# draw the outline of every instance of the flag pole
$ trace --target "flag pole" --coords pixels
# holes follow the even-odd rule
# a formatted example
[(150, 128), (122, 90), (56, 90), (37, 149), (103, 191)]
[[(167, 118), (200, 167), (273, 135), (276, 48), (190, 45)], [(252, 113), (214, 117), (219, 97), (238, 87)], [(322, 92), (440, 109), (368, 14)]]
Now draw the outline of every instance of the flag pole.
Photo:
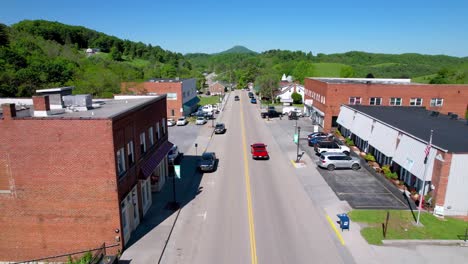
[(421, 189), (420, 196), (418, 209), (418, 213), (416, 225), (419, 225), (420, 223), (420, 215), (421, 213), (423, 200), (425, 187), (426, 178), (427, 166), (427, 162), (430, 151), (430, 149), (432, 146), (432, 140), (433, 130), (430, 131), (430, 136), (429, 143), (426, 148), (425, 153), (424, 165), (423, 180), (422, 191)]

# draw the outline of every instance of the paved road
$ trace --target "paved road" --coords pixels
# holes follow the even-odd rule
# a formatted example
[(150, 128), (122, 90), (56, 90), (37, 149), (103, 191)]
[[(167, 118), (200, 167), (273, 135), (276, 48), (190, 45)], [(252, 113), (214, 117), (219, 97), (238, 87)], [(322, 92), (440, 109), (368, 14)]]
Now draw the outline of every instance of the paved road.
[[(235, 91), (241, 98), (240, 102), (229, 101), (223, 116), (228, 129), (226, 135), (213, 135), (207, 150), (216, 152), (219, 159), (219, 166), (216, 172), (203, 174), (201, 193), (182, 209), (163, 257), (161, 263), (345, 263), (352, 263), (353, 261), (346, 249), (341, 245), (328, 224), (322, 209), (313, 204), (295, 174), (295, 169), (290, 162), (290, 157), (283, 154), (265, 123), (260, 117), (257, 105), (250, 104), (245, 92)], [(267, 161), (255, 161), (251, 159), (249, 145), (255, 142), (263, 142), (267, 144), (272, 158)]]

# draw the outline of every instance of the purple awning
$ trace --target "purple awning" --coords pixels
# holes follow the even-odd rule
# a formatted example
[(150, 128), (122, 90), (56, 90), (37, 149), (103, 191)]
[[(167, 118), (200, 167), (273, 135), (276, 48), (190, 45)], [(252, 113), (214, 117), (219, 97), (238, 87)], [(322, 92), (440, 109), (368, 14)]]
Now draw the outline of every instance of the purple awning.
[(151, 174), (163, 159), (169, 152), (173, 145), (173, 144), (168, 141), (167, 141), (161, 145), (144, 163), (141, 167), (141, 170), (144, 176), (144, 178), (146, 178), (151, 175)]

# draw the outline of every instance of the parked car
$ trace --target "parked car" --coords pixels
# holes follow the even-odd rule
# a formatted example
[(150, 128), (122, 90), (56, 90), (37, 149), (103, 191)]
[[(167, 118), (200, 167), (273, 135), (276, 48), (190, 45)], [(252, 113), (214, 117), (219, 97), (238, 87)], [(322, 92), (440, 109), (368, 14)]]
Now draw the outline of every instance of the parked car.
[(206, 91), (205, 95), (209, 95), (207, 96), (211, 95), (210, 91)]
[(175, 126), (176, 125), (176, 121), (174, 119), (170, 118), (171, 119), (167, 119), (167, 126), (170, 127)]
[(214, 132), (216, 133), (214, 134), (223, 134), (227, 131), (226, 130), (224, 123), (217, 123), (215, 126)]
[(263, 118), (267, 118), (282, 117), (282, 114), (281, 113), (276, 111), (277, 110), (269, 110), (267, 111), (262, 111), (261, 113), (261, 117)]
[(202, 108), (202, 111), (205, 112), (213, 112), (214, 108), (213, 110), (213, 105), (209, 104), (206, 105), (205, 104)]
[(343, 153), (347, 155), (351, 154), (350, 153), (350, 148), (344, 145), (339, 145), (337, 142), (333, 141), (320, 141), (316, 143), (314, 149), (317, 153), (330, 152), (334, 152)]
[(253, 92), (248, 92), (248, 94), (249, 98), (253, 98), (254, 96)]
[(326, 140), (330, 141), (329, 140), (327, 135), (323, 136), (317, 136), (312, 138), (308, 140), (308, 145), (311, 146), (315, 146), (318, 142)]
[(205, 117), (197, 117), (195, 124), (198, 125), (203, 125), (207, 123), (207, 119), (206, 121)]
[(292, 111), (288, 113), (288, 120), (298, 120), (298, 116), (296, 112), (294, 111)]
[(258, 101), (254, 98), (251, 98), (251, 101), (249, 101), (253, 104), (256, 104), (257, 102)]
[(322, 132), (316, 132), (312, 133), (307, 136), (308, 140), (312, 139), (313, 137), (322, 136), (326, 136), (329, 134)]
[(343, 153), (336, 153), (326, 152), (321, 154), (319, 159), (316, 164), (320, 167), (325, 168), (332, 171), (336, 168), (350, 168), (354, 170), (356, 170), (360, 169), (360, 161), (358, 158), (349, 156)]
[(263, 143), (255, 143), (251, 145), (251, 150), (252, 158), (255, 159), (269, 159), (269, 154), (266, 148), (268, 146)]
[(239, 101), (240, 100), (239, 96), (236, 95), (234, 98), (235, 101)]
[(173, 145), (170, 150), (168, 154), (168, 159), (169, 163), (173, 163), (178, 158), (180, 154), (178, 148), (178, 146), (177, 145)]
[(206, 172), (209, 171), (214, 171), (216, 168), (216, 156), (214, 152), (204, 152), (202, 155), (201, 160), (199, 163), (199, 169)]
[(188, 124), (188, 122), (186, 118), (184, 117), (180, 117), (177, 121), (176, 125), (179, 126), (186, 126), (184, 125)]

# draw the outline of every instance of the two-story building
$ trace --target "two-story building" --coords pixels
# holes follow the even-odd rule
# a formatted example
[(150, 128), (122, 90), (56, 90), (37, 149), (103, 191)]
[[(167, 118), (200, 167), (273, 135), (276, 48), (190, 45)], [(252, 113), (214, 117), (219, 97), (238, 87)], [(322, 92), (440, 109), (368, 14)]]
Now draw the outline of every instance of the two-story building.
[(342, 104), (357, 105), (390, 106), (423, 106), (427, 109), (437, 111), (444, 114), (456, 114), (460, 117), (464, 118), (468, 108), (468, 85), (438, 85), (411, 83), (411, 79), (384, 79), (362, 78), (306, 78), (304, 83), (305, 89), (305, 95), (304, 102), (306, 111), (311, 117), (313, 122), (322, 127), (326, 132), (337, 125), (336, 121)]
[(196, 82), (196, 78), (184, 79), (175, 78), (173, 79), (151, 79), (148, 81), (139, 83), (133, 82), (121, 83), (121, 94), (144, 95), (161, 95), (165, 94), (167, 97), (167, 117), (170, 118), (176, 119), (182, 116), (187, 116), (196, 111), (199, 100), (197, 96)]
[(152, 185), (160, 185), (168, 175), (167, 155), (172, 145), (168, 140), (168, 131), (166, 125), (166, 96), (129, 100), (106, 100), (99, 103), (94, 103), (89, 95), (63, 96), (64, 108), (51, 109), (48, 95), (33, 97), (33, 105), (19, 107), (14, 104), (3, 104), (0, 116), (0, 227), (2, 234), (0, 241), (0, 261), (20, 261), (97, 248), (104, 243), (108, 245), (117, 244), (110, 252), (123, 249), (152, 204)]

